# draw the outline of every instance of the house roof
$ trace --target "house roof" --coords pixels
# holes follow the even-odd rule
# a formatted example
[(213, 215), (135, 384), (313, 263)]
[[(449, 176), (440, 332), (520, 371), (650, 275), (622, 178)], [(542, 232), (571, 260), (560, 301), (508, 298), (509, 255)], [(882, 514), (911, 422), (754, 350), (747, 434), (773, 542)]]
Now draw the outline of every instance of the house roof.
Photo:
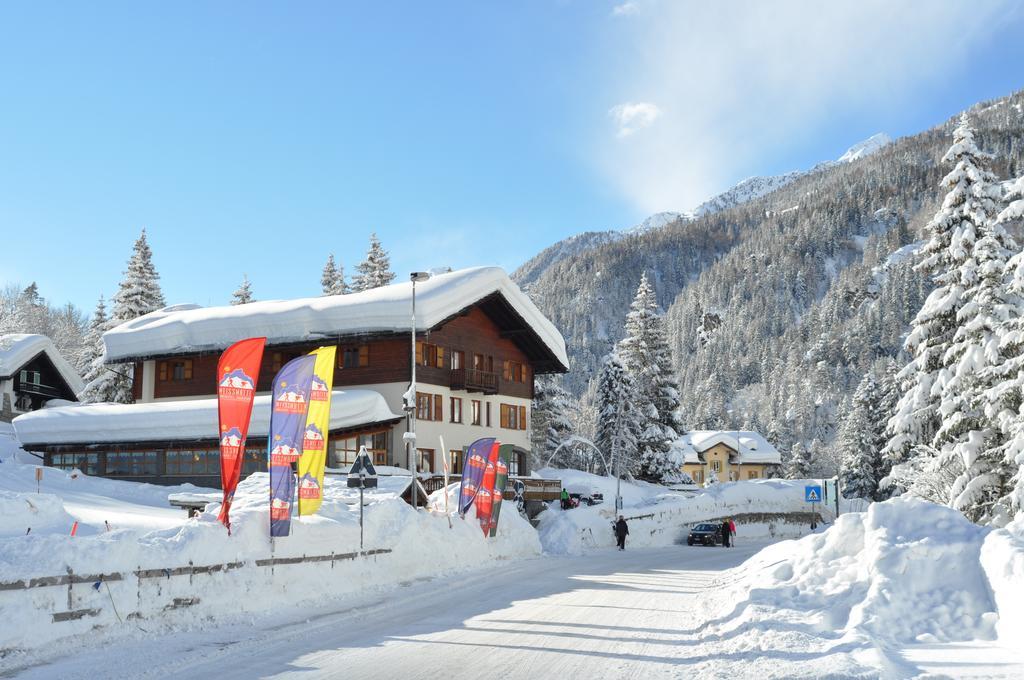
[(33, 334), (9, 334), (0, 336), (0, 379), (5, 379), (14, 375), (22, 368), (41, 354), (45, 354), (72, 392), (77, 395), (85, 388), (81, 378), (71, 365), (66, 361), (49, 338), (43, 335)]
[[(412, 282), (406, 281), (359, 293), (278, 301), (263, 301), (240, 305), (203, 308), (196, 305), (177, 305), (158, 310), (109, 330), (103, 337), (106, 362), (118, 362), (170, 355), (221, 350), (240, 339), (266, 336), (270, 345), (339, 339), (348, 336), (409, 332)], [(500, 267), (477, 267), (437, 275), (416, 286), (416, 322), (419, 329), (433, 329), (471, 306), (479, 304), (509, 338), (521, 347), (540, 372), (563, 372), (569, 369), (563, 336)]]
[(673, 447), (683, 452), (685, 463), (699, 463), (703, 453), (718, 444), (723, 444), (739, 454), (734, 461), (741, 464), (781, 464), (781, 457), (778, 451), (759, 433), (751, 431), (692, 431), (682, 436), (674, 442)]
[[(186, 440), (218, 440), (218, 399), (207, 399), (153, 402), (138, 404), (75, 404), (38, 410), (16, 417), (13, 422), (18, 439), (24, 446), (64, 444), (82, 444)], [(332, 392), (330, 429), (340, 430), (395, 421), (404, 417), (391, 412), (381, 394), (371, 390), (349, 390)], [(267, 437), (269, 429), (271, 395), (255, 397), (249, 431), (249, 437)]]

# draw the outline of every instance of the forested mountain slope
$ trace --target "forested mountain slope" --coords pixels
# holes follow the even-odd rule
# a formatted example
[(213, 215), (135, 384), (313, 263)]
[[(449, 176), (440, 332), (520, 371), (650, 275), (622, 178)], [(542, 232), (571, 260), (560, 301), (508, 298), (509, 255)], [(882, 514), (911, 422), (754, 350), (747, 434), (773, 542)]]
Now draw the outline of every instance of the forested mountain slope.
[[(897, 354), (908, 323), (927, 291), (925, 281), (911, 269), (913, 244), (938, 205), (940, 180), (947, 170), (938, 161), (950, 144), (951, 121), (930, 130), (880, 146), (870, 155), (846, 163), (826, 163), (770, 193), (725, 210), (581, 250), (556, 261), (526, 281), (531, 296), (564, 332), (574, 365), (565, 386), (579, 395), (603, 356), (621, 336), (623, 320), (642, 273), (646, 271), (668, 316), (671, 342), (682, 393), (684, 422), (689, 428), (743, 426), (776, 431), (776, 439), (805, 442), (824, 452), (833, 438), (837, 420), (863, 372), (874, 362)], [(992, 168), (1004, 179), (1024, 172), (1024, 95), (1020, 94), (974, 106), (971, 112), (981, 147), (997, 156)]]

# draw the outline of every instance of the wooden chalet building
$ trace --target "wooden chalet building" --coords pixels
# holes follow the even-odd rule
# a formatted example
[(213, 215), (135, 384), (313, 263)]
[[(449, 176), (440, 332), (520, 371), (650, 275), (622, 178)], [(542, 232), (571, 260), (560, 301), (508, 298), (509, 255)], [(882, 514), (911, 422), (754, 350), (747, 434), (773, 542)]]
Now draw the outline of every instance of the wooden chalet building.
[(29, 334), (12, 334), (0, 336), (0, 422), (10, 422), (18, 415), (41, 409), (45, 403), (55, 398), (74, 402), (84, 386), (78, 374), (59, 352), (50, 339), (43, 335)]
[[(89, 473), (173, 484), (189, 481), (206, 486), (219, 486), (216, 404), (216, 367), (221, 351), (240, 338), (266, 336), (267, 343), (257, 387), (258, 399), (269, 399), (270, 381), (286, 361), (330, 343), (338, 347), (328, 451), (328, 467), (347, 470), (362, 445), (372, 452), (376, 464), (408, 467), (403, 436), (407, 429), (404, 399), (411, 381), (411, 283), (405, 282), (361, 293), (210, 308), (187, 305), (172, 306), (114, 328), (104, 335), (108, 363), (134, 365), (134, 404), (67, 407), (15, 419), (15, 427), (24, 448), (43, 453), (48, 465), (80, 468)], [(518, 448), (511, 472), (526, 474), (533, 381), (537, 374), (566, 372), (568, 363), (562, 336), (500, 268), (480, 267), (438, 275), (416, 286), (416, 466), (422, 472), (441, 472), (441, 439), (453, 458), (453, 473), (461, 471), (463, 449), (480, 437), (493, 436)], [(247, 446), (246, 473), (265, 468), (268, 423), (257, 400)], [(174, 426), (188, 412), (187, 426)]]

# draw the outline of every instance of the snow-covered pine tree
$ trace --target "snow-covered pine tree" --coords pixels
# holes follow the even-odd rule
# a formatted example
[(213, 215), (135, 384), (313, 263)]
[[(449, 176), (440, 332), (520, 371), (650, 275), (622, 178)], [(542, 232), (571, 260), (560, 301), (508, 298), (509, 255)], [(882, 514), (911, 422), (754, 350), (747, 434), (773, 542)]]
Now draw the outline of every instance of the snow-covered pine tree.
[(889, 425), (890, 438), (884, 453), (892, 465), (906, 461), (916, 445), (930, 444), (940, 426), (939, 395), (932, 389), (939, 372), (949, 368), (948, 350), (959, 325), (957, 317), (963, 304), (962, 289), (959, 284), (959, 269), (970, 257), (976, 238), (975, 209), (982, 207), (988, 220), (992, 210), (990, 193), (993, 177), (984, 167), (987, 156), (977, 148), (970, 123), (964, 113), (954, 133), (954, 142), (941, 160), (955, 165), (940, 184), (948, 190), (941, 207), (926, 227), (930, 239), (921, 250), (921, 259), (914, 268), (930, 277), (937, 284), (914, 319), (905, 346), (911, 358), (898, 375), (901, 397)]
[[(159, 276), (152, 262), (152, 252), (148, 244), (146, 232), (144, 228), (135, 243), (124, 276), (114, 297), (114, 305), (109, 324), (111, 328), (159, 309), (165, 306), (164, 298), (159, 285)], [(86, 386), (79, 398), (83, 401), (129, 403), (133, 402), (132, 387), (133, 366), (129, 364), (105, 365), (99, 360), (94, 360), (85, 378)]]
[(131, 380), (126, 378), (124, 373), (125, 365), (106, 366), (103, 361), (104, 349), (102, 334), (116, 324), (107, 317), (104, 298), (101, 296), (92, 317), (87, 335), (87, 349), (90, 359), (83, 379), (85, 387), (78, 397), (81, 401), (89, 403), (105, 402), (130, 403), (133, 399), (131, 387)]
[(625, 337), (619, 344), (619, 355), (635, 387), (640, 475), (651, 480), (676, 482), (684, 461), (678, 458), (671, 445), (684, 430), (678, 412), (680, 403), (664, 321), (659, 312), (654, 292), (644, 272), (625, 322)]
[(111, 318), (115, 325), (135, 319), (165, 306), (164, 298), (159, 285), (159, 277), (152, 262), (152, 252), (148, 244), (145, 228), (133, 246), (133, 252), (118, 291), (114, 297), (114, 306)]
[(636, 453), (638, 434), (636, 430), (635, 389), (630, 377), (616, 352), (612, 352), (607, 357), (599, 375), (596, 397), (597, 423), (596, 445), (605, 454), (610, 474), (623, 474), (636, 472), (638, 463)]
[(375, 233), (370, 235), (370, 245), (365, 260), (356, 267), (358, 273), (353, 279), (352, 287), (354, 291), (359, 292), (368, 290), (390, 284), (395, 278), (395, 274), (391, 271), (389, 255), (382, 246)]
[(869, 371), (862, 379), (854, 395), (850, 411), (843, 423), (838, 436), (837, 451), (841, 462), (839, 474), (843, 495), (848, 498), (859, 498), (877, 501), (881, 450), (883, 430), (878, 431), (881, 393), (873, 372)]
[(1016, 318), (1024, 301), (1010, 293), (1006, 284), (1006, 261), (1018, 247), (1001, 224), (995, 221), (1000, 192), (994, 176), (989, 173), (975, 178), (974, 191), (968, 201), (978, 237), (967, 260), (960, 267), (958, 279), (951, 287), (963, 289), (958, 328), (945, 358), (949, 368), (938, 372), (934, 390), (942, 394), (939, 410), (942, 421), (933, 443), (943, 456), (960, 456), (964, 469), (951, 490), (950, 504), (974, 522), (989, 523), (1006, 512), (998, 503), (1006, 493), (1009, 479), (1002, 452), (1004, 437), (987, 414), (998, 408), (990, 402), (990, 390), (998, 380), (994, 368), (1003, 363), (999, 346), (1008, 329), (1007, 324)]
[(349, 292), (348, 285), (345, 280), (343, 265), (336, 263), (332, 252), (329, 256), (323, 270), (321, 282), (323, 295), (343, 295)]
[[(537, 469), (546, 464), (559, 447), (572, 433), (571, 410), (571, 397), (563, 388), (549, 378), (538, 378), (535, 382), (531, 424), (531, 450), (533, 458), (531, 469)], [(563, 447), (552, 463), (560, 467), (570, 466), (573, 461), (572, 451), (568, 451), (569, 447)]]
[(251, 290), (251, 284), (246, 274), (243, 274), (243, 281), (233, 294), (230, 304), (234, 306), (251, 303), (255, 300)]
[(810, 478), (813, 468), (813, 461), (812, 452), (801, 442), (795, 442), (792, 447), (790, 458), (785, 467), (785, 474), (788, 479), (805, 479)]
[[(1002, 362), (993, 369), (995, 383), (987, 396), (986, 414), (1006, 440), (996, 474), (1009, 477), (1005, 493), (994, 510), (993, 524), (998, 524), (1015, 517), (1024, 517), (1024, 316), (1018, 314), (1005, 323), (999, 344)], [(998, 224), (1004, 225), (1024, 221), (1024, 177), (1017, 179), (1010, 187), (1006, 197), (1011, 202), (997, 217)], [(1006, 267), (1011, 277), (1006, 287), (1008, 294), (1024, 300), (1024, 252), (1018, 252), (1011, 257)]]

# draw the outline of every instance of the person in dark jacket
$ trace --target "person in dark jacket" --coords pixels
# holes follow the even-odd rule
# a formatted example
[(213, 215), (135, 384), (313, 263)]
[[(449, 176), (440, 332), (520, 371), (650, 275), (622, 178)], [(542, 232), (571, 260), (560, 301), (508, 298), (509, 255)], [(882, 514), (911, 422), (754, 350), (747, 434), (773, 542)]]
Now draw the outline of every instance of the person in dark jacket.
[(724, 547), (730, 547), (732, 531), (731, 523), (729, 519), (725, 519), (722, 524), (721, 529), (723, 544)]
[(626, 537), (629, 532), (627, 523), (622, 515), (620, 515), (617, 521), (614, 525), (614, 531), (617, 539), (617, 543), (619, 550), (624, 550)]

